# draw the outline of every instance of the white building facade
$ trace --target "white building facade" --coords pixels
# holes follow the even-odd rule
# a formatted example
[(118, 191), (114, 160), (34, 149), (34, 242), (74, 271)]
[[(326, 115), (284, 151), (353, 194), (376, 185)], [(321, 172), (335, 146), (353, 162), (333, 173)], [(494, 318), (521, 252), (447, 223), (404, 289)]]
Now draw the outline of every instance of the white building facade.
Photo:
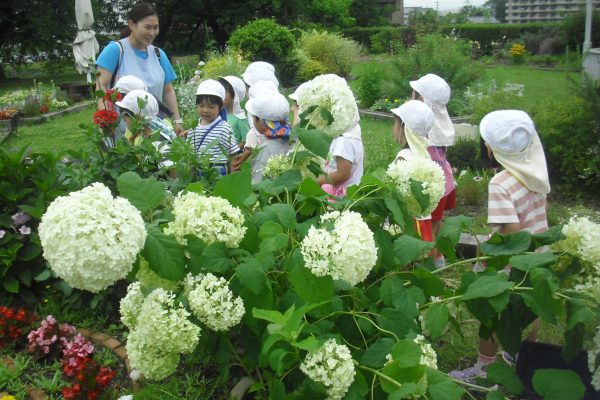
[[(586, 4), (586, 0), (508, 0), (506, 4), (506, 23), (513, 23), (544, 22), (554, 22), (559, 21), (571, 14), (585, 9)], [(600, 9), (600, 0), (594, 0), (593, 5), (594, 9)]]

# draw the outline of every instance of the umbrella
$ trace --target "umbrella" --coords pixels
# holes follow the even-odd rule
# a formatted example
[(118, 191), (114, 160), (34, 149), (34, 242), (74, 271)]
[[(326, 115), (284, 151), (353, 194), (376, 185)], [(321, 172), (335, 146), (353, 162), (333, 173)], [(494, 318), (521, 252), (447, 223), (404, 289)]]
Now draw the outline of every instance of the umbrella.
[(75, 66), (79, 73), (87, 73), (87, 83), (91, 82), (91, 76), (90, 71), (95, 61), (95, 57), (99, 50), (99, 46), (95, 37), (95, 33), (91, 28), (94, 22), (93, 12), (90, 0), (75, 0), (75, 9), (78, 28), (78, 32), (73, 44), (73, 51), (75, 59)]

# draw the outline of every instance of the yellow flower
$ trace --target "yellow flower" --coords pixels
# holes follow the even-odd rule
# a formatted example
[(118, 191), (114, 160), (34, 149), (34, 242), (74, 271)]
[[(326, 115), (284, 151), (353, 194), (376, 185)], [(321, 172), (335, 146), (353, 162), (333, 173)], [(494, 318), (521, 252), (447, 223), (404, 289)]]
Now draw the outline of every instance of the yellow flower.
[(387, 98), (386, 97), (385, 102), (389, 102), (389, 99)]
[(394, 102), (395, 103), (399, 103), (399, 99), (395, 99)]
[(6, 395), (2, 397), (1, 396), (0, 400), (17, 400), (15, 396), (11, 395)]

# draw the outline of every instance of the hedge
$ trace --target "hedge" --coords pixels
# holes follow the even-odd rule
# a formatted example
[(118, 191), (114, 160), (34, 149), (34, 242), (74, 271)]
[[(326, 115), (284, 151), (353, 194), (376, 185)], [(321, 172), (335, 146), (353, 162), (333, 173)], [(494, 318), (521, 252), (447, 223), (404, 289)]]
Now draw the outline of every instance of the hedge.
[(380, 53), (389, 52), (391, 47), (391, 43), (395, 41), (400, 42), (406, 47), (411, 47), (416, 41), (416, 31), (414, 27), (406, 26), (384, 26), (380, 27), (357, 27), (344, 30), (343, 35), (356, 41), (373, 53)]

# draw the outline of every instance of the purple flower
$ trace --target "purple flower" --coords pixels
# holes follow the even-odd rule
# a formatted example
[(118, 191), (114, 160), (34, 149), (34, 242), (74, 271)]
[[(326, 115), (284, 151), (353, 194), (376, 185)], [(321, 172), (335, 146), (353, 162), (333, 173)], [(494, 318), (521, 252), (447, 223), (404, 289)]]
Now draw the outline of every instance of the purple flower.
[(5, 230), (0, 230), (0, 239), (1, 239), (5, 236), (6, 232)]
[(29, 235), (31, 232), (31, 228), (28, 227), (24, 225), (20, 227), (19, 232), (24, 235)]
[(31, 216), (22, 212), (15, 214), (12, 217), (12, 219), (15, 225), (18, 226), (22, 225), (26, 223), (31, 220)]

